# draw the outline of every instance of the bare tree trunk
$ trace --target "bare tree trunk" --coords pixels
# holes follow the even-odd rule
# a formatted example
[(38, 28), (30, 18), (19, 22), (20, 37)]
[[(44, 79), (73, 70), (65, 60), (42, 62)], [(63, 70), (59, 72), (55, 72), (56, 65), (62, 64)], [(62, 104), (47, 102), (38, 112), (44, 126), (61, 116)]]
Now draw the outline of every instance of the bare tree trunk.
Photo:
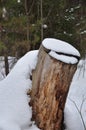
[(32, 120), (36, 120), (35, 121), (39, 128), (40, 128), (44, 130), (61, 130), (62, 120), (64, 108), (68, 92), (71, 81), (74, 74), (76, 70), (77, 66), (77, 64), (68, 64), (61, 61), (55, 59), (49, 56), (48, 53), (49, 50), (48, 50), (42, 46), (41, 46), (39, 51), (38, 58), (38, 62), (36, 68), (33, 72), (32, 77), (32, 85), (31, 102), (33, 113)]
[(7, 54), (4, 55), (5, 67), (5, 74), (8, 75), (9, 71), (9, 67), (8, 58)]
[(25, 8), (27, 19), (26, 23), (27, 21), (27, 39), (28, 45), (28, 49), (29, 51), (31, 47), (30, 43), (31, 45), (30, 40), (30, 14), (34, 4), (34, 0), (31, 1), (31, 2), (27, 0), (25, 0)]
[(28, 9), (27, 5), (28, 7), (27, 2), (28, 4), (27, 0), (25, 0), (25, 8), (27, 19), (26, 23), (27, 21), (27, 37), (28, 47), (28, 51), (30, 49), (29, 38), (29, 18)]
[(41, 15), (41, 43), (43, 39), (43, 6), (42, 8), (43, 4), (43, 1), (41, 0), (40, 3), (40, 7), (41, 11), (40, 9)]

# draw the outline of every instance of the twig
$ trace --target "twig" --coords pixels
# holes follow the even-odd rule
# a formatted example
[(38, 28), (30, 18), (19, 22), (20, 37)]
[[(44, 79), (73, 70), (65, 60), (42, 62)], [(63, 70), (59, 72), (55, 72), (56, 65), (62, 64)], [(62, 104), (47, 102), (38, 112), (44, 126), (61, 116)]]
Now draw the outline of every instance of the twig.
[(83, 99), (81, 104), (80, 107), (80, 111), (76, 103), (75, 104), (75, 100), (74, 102), (71, 98), (68, 99), (72, 102), (73, 102), (81, 118), (84, 128), (84, 130), (86, 130), (85, 122), (84, 121), (82, 114), (82, 108), (84, 103), (86, 99), (86, 98)]

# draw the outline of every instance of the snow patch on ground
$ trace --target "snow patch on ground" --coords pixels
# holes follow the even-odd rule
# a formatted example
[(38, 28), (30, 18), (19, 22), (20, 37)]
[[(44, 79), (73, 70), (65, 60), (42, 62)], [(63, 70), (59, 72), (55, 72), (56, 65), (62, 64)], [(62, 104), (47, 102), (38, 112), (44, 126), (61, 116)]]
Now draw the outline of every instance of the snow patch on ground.
[[(32, 71), (35, 67), (37, 61), (37, 57), (38, 51), (32, 51), (28, 53), (18, 61), (14, 68), (11, 71), (5, 79), (0, 82), (0, 129), (7, 130), (22, 130), (23, 127), (23, 130), (26, 129), (27, 124), (28, 126), (31, 125), (32, 121), (31, 123), (32, 112), (31, 107), (29, 107), (28, 103), (30, 99), (27, 95), (27, 93), (26, 95), (27, 89), (31, 88), (32, 84), (31, 86), (32, 83), (30, 79), (30, 76)], [(33, 126), (29, 129), (32, 130), (34, 127), (37, 130), (36, 126)]]
[[(64, 113), (65, 115), (64, 114), (65, 118), (65, 121), (67, 128), (66, 130), (85, 130), (83, 123), (84, 120), (84, 124), (86, 124), (86, 70), (85, 72), (86, 64), (86, 60), (80, 60), (80, 62), (79, 62), (77, 70), (73, 78), (73, 80), (71, 84), (67, 100), (65, 107)], [(83, 119), (83, 121), (82, 120), (80, 115), (80, 111)], [(78, 108), (78, 110), (76, 109)], [(77, 108), (76, 107), (77, 105)]]

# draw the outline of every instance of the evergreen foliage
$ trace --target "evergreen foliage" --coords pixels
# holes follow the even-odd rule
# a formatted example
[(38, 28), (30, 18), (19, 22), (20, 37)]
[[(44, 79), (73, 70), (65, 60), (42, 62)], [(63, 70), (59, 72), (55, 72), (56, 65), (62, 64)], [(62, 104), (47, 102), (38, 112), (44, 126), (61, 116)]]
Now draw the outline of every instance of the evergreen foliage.
[[(79, 49), (83, 57), (86, 53), (86, 1), (84, 0), (55, 0), (48, 0), (42, 1), (43, 15), (41, 20), (41, 5), (40, 0), (20, 0), (20, 2), (19, 2), (16, 0), (0, 0), (0, 49), (1, 55), (3, 55), (3, 51), (1, 51), (4, 46), (6, 51), (7, 49), (8, 55), (11, 55), (16, 56), (16, 54), (18, 54), (17, 57), (19, 57), (23, 55), (27, 51), (33, 49), (37, 49), (39, 46), (41, 42), (41, 24), (43, 24), (43, 38), (49, 37), (56, 38), (63, 40), (68, 42), (74, 46), (78, 49)], [(3, 42), (3, 46), (2, 48), (2, 44)]]

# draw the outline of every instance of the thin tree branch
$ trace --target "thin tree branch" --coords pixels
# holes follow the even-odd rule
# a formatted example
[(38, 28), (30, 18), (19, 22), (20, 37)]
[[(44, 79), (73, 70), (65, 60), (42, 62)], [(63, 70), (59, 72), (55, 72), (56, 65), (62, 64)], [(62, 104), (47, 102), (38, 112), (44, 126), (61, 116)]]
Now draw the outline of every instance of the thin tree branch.
[(68, 97), (71, 102), (73, 102), (81, 118), (84, 128), (84, 130), (86, 130), (86, 128), (85, 124), (82, 114), (81, 110), (82, 112), (82, 109), (84, 102), (86, 99), (86, 98), (83, 99), (80, 107), (80, 111), (76, 103), (75, 104), (75, 100), (74, 102), (71, 98)]

